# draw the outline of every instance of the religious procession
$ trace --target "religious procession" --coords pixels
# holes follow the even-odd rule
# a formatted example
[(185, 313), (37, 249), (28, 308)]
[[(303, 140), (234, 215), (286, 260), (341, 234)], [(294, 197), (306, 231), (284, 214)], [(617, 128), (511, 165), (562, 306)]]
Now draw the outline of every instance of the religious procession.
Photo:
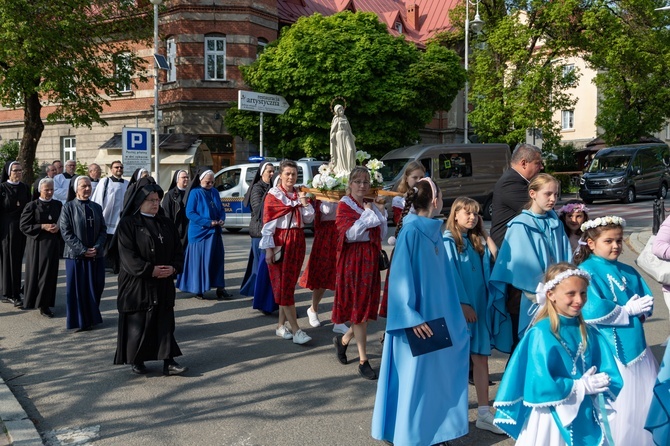
[[(556, 178), (542, 172), (542, 151), (531, 144), (521, 144), (512, 152), (510, 165), (495, 185), (491, 230), (486, 231), (478, 201), (459, 196), (443, 221), (443, 193), (419, 161), (407, 162), (388, 213), (385, 196), (374, 187), (380, 182), (373, 167), (357, 164), (355, 138), (341, 104), (335, 108), (331, 130), (331, 161), (323, 165), (316, 185), (336, 177), (345, 187), (337, 200), (323, 198), (313, 181), (311, 189), (298, 184), (297, 162), (283, 159), (278, 167), (262, 161), (243, 201), (251, 208), (249, 261), (239, 294), (252, 297), (252, 308), (277, 317), (274, 336), (302, 347), (314, 342), (308, 331), (323, 323), (321, 300), (327, 290), (334, 291), (332, 352), (343, 366), (356, 356), (358, 376), (377, 383), (370, 436), (393, 445), (445, 445), (469, 433), (468, 396), (470, 380), (477, 400), (475, 428), (514, 439), (518, 445), (670, 445), (670, 352), (660, 369), (645, 339), (644, 324), (657, 305), (649, 286), (633, 267), (620, 262), (626, 220), (615, 215), (594, 215), (583, 201), (573, 200), (556, 209), (560, 186)], [(126, 181), (121, 160), (111, 163), (111, 176), (101, 179), (98, 165), (90, 176), (77, 176), (57, 160), (48, 170), (55, 175), (38, 180), (32, 199), (29, 186), (22, 182), (22, 165), (8, 161), (0, 185), (2, 300), (24, 310), (37, 309), (44, 317), (64, 316), (68, 331), (90, 331), (103, 322), (99, 306), (107, 273), (118, 274), (118, 332), (113, 364), (126, 365), (134, 375), (150, 374), (146, 361), (163, 361), (163, 376), (188, 374), (175, 334), (175, 303), (177, 290), (204, 301), (210, 289), (220, 301), (234, 297), (225, 282), (226, 262), (222, 232), (226, 219), (211, 169), (202, 166), (193, 177), (185, 170), (176, 171), (168, 191), (164, 191), (147, 172), (139, 169)], [(381, 366), (373, 367), (368, 357), (368, 323), (385, 317)], [(490, 392), (489, 358), (494, 350), (510, 355), (496, 395)], [(66, 315), (54, 315), (59, 261), (65, 259)], [(670, 218), (664, 222), (654, 244), (654, 254), (670, 261)], [(306, 326), (300, 324), (295, 301), (296, 285), (312, 291)], [(305, 228), (313, 223), (314, 239), (307, 263)], [(670, 301), (670, 288), (664, 288), (666, 304)]]

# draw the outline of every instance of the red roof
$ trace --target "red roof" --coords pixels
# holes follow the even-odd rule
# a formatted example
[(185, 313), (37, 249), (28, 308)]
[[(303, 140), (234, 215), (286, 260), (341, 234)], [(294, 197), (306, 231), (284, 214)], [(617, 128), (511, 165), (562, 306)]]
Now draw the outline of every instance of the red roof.
[[(399, 20), (402, 24), (402, 33), (409, 42), (424, 43), (437, 32), (449, 30), (451, 26), (448, 12), (464, 0), (278, 0), (278, 11), (281, 23), (293, 23), (303, 16), (308, 16), (317, 13), (327, 16), (346, 10), (376, 13), (382, 23), (386, 24), (391, 35), (399, 35), (394, 24)], [(414, 27), (408, 19), (407, 6), (417, 5), (419, 14), (418, 25)]]

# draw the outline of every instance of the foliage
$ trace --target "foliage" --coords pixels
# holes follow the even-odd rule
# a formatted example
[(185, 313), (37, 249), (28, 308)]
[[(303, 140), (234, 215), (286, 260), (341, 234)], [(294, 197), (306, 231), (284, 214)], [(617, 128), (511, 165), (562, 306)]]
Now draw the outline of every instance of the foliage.
[(581, 170), (575, 155), (576, 148), (573, 143), (558, 145), (553, 151), (544, 151), (545, 169), (549, 172), (556, 172), (577, 171)]
[(585, 58), (592, 67), (599, 70), (595, 80), (601, 97), (596, 124), (604, 130), (603, 139), (610, 145), (635, 142), (660, 130), (670, 115), (670, 12), (653, 11), (666, 3), (654, 0), (619, 0), (615, 1), (597, 0), (583, 15), (584, 31), (577, 42), (585, 51)]
[[(20, 148), (18, 141), (8, 141), (0, 145), (0, 172), (2, 172), (7, 162), (17, 160)], [(39, 171), (39, 165), (37, 160), (34, 160), (33, 167), (34, 171)], [(25, 182), (25, 175), (24, 180)]]
[[(277, 151), (291, 157), (329, 155), (329, 129), (332, 118), (331, 103), (334, 98), (341, 97), (346, 101), (346, 113), (356, 138), (357, 147), (378, 156), (392, 149), (415, 142), (418, 138), (418, 131), (430, 121), (435, 111), (448, 109), (464, 81), (464, 73), (456, 53), (434, 43), (429, 44), (423, 53), (402, 37), (392, 37), (375, 14), (344, 12), (327, 17), (317, 14), (299, 19), (293, 26), (283, 29), (280, 38), (269, 45), (252, 65), (241, 68), (244, 79), (252, 90), (282, 95), (291, 106), (283, 115), (264, 116), (264, 139), (269, 147), (276, 147)], [(252, 141), (258, 142), (258, 113), (244, 112), (231, 108), (226, 115), (226, 126), (231, 133)]]
[[(0, 104), (5, 107), (24, 109), (24, 132), (18, 159), (25, 165), (32, 165), (36, 148), (44, 128), (41, 113), (44, 105), (48, 106), (47, 122), (64, 122), (76, 126), (91, 126), (95, 123), (106, 124), (101, 115), (104, 105), (109, 103), (107, 98), (118, 93), (118, 85), (136, 82), (134, 76), (143, 65), (143, 61), (132, 51), (134, 44), (150, 38), (152, 18), (149, 2), (138, 2), (98, 0), (0, 0)], [(33, 178), (29, 168), (25, 179)]]
[[(572, 108), (576, 100), (565, 91), (576, 84), (578, 73), (572, 72), (564, 75), (561, 60), (572, 53), (573, 49), (565, 46), (566, 36), (570, 34), (571, 21), (577, 8), (576, 1), (549, 2), (538, 0), (523, 2), (504, 2), (500, 0), (483, 0), (480, 4), (480, 13), (485, 23), (484, 30), (480, 35), (471, 35), (473, 52), (469, 71), (470, 90), (469, 100), (473, 107), (468, 118), (482, 142), (504, 142), (513, 147), (518, 143), (526, 140), (526, 131), (541, 127), (545, 143), (556, 146), (560, 138), (559, 123), (552, 121), (555, 110)], [(464, 12), (458, 9), (453, 13), (459, 17)]]
[(75, 171), (76, 175), (88, 175), (88, 165), (78, 160), (76, 160), (76, 166)]

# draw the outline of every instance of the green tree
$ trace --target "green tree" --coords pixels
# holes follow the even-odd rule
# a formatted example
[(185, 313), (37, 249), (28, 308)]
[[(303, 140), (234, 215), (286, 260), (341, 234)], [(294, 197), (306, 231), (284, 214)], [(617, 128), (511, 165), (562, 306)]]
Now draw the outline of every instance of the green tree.
[[(332, 114), (330, 108), (335, 97), (346, 99), (346, 113), (356, 137), (357, 147), (378, 156), (390, 150), (419, 140), (418, 131), (430, 121), (436, 110), (448, 110), (459, 89), (464, 85), (464, 73), (457, 53), (435, 44), (429, 44), (423, 53), (402, 37), (392, 37), (375, 14), (345, 12), (326, 17), (317, 14), (299, 19), (295, 24), (283, 30), (279, 39), (268, 46), (256, 62), (241, 69), (245, 82), (253, 91), (283, 95), (291, 106), (283, 115), (264, 116), (264, 144), (275, 149), (278, 154), (294, 157), (306, 154), (312, 156), (329, 155), (329, 131)], [(226, 126), (231, 133), (252, 141), (258, 142), (258, 113), (241, 112), (232, 107), (226, 115)]]
[(609, 145), (635, 142), (660, 130), (670, 116), (670, 13), (653, 10), (666, 3), (654, 0), (619, 0), (615, 1), (597, 0), (584, 12), (582, 21), (585, 31), (579, 35), (578, 45), (584, 50), (584, 57), (593, 68), (599, 70), (595, 80), (600, 95), (599, 110), (596, 123), (604, 131), (603, 138)]
[(132, 2), (121, 0), (0, 0), (0, 104), (5, 107), (24, 109), (24, 127), (18, 159), (27, 169), (25, 177), (28, 182), (33, 176), (32, 168), (36, 149), (44, 129), (42, 113), (45, 104), (52, 108), (46, 116), (47, 122), (64, 122), (76, 126), (91, 127), (93, 123), (106, 124), (101, 115), (104, 106), (110, 102), (105, 98), (117, 94), (120, 85), (134, 82), (133, 76), (144, 63), (132, 50), (134, 44), (144, 41), (151, 36), (152, 20), (148, 2)]
[[(516, 143), (525, 141), (527, 131), (531, 129), (542, 129), (544, 144), (550, 146), (557, 146), (560, 136), (559, 124), (553, 120), (554, 111), (571, 108), (576, 101), (565, 91), (576, 84), (578, 72), (564, 73), (562, 60), (577, 51), (568, 45), (567, 40), (575, 28), (573, 21), (580, 11), (578, 2), (571, 0), (552, 2), (541, 0), (519, 1), (483, 0), (480, 4), (480, 13), (485, 23), (483, 33), (471, 36), (472, 60), (469, 70), (470, 91), (469, 100), (473, 107), (468, 116), (475, 132), (483, 142), (504, 142), (513, 147)], [(464, 11), (457, 9), (453, 15), (452, 23), (465, 23), (461, 18)], [(442, 38), (447, 41), (455, 40)]]

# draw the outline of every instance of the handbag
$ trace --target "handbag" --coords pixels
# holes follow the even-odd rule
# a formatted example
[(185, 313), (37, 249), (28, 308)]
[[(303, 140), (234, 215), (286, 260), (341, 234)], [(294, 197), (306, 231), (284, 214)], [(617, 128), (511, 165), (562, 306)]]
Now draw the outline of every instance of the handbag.
[(284, 245), (286, 241), (288, 235), (288, 231), (291, 227), (292, 222), (293, 218), (293, 211), (291, 211), (291, 216), (288, 227), (286, 234), (285, 232), (284, 242), (282, 245), (274, 247), (273, 250), (273, 263), (279, 263), (283, 260), (284, 250)]
[(652, 246), (656, 236), (651, 236), (644, 248), (636, 260), (636, 264), (651, 277), (658, 282), (665, 285), (670, 285), (670, 261), (662, 259), (653, 254), (652, 250)]
[(390, 261), (387, 254), (384, 249), (381, 249), (379, 253), (379, 271), (383, 271), (389, 268), (390, 264)]
[(414, 333), (413, 328), (406, 328), (405, 331), (412, 355), (414, 357), (446, 348), (450, 347), (453, 345), (446, 322), (445, 317), (425, 322), (431, 329), (433, 336), (425, 339), (420, 338)]

